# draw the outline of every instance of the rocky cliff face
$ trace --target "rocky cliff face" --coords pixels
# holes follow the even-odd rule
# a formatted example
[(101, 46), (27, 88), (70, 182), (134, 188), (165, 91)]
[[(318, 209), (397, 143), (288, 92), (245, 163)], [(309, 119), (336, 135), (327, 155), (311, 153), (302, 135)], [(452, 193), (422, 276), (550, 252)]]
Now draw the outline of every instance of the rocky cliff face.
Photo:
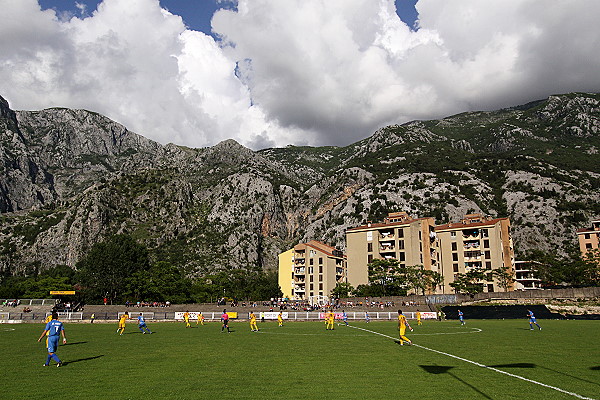
[(170, 261), (198, 274), (223, 268), (242, 268), (257, 265), (267, 269), (276, 266), (277, 254), (300, 241), (319, 240), (344, 248), (344, 230), (369, 220), (378, 221), (391, 211), (406, 211), (415, 216), (435, 216), (437, 223), (453, 222), (469, 212), (511, 217), (514, 241), (518, 252), (531, 248), (562, 251), (576, 240), (574, 230), (600, 214), (600, 165), (596, 151), (600, 145), (600, 96), (593, 94), (568, 94), (510, 109), (493, 112), (466, 113), (440, 120), (415, 122), (382, 128), (369, 138), (346, 147), (290, 147), (254, 152), (229, 139), (211, 148), (193, 149), (153, 142), (100, 115), (83, 110), (53, 109), (31, 112), (11, 110), (5, 100), (0, 98), (0, 269), (13, 272), (47, 268), (59, 264), (74, 266), (93, 244), (115, 233), (128, 233), (147, 245), (155, 259)]

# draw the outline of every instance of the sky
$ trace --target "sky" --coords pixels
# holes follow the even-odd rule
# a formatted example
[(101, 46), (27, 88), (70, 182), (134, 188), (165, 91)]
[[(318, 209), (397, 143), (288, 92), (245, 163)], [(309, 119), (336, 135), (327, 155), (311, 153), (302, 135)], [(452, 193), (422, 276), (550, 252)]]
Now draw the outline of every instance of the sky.
[(231, 138), (252, 149), (298, 145), (348, 145), (373, 134), (379, 128), (418, 119), (436, 119), (466, 111), (491, 110), (525, 103), (552, 95), (576, 91), (600, 93), (600, 0), (166, 0), (0, 0), (0, 93), (15, 110), (37, 110), (50, 107), (66, 107), (96, 111), (155, 141), (203, 148)]

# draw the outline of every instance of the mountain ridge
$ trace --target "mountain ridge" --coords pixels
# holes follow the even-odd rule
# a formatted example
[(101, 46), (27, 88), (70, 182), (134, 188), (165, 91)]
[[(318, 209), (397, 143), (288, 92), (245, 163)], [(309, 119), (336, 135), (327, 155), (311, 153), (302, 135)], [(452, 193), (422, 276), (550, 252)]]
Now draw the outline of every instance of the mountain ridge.
[(0, 96), (0, 219), (0, 269), (9, 273), (45, 269), (56, 264), (74, 266), (93, 244), (117, 233), (128, 233), (149, 247), (152, 257), (183, 266), (190, 273), (199, 275), (219, 269), (259, 267), (271, 269), (277, 266), (277, 254), (299, 242), (315, 239), (344, 248), (344, 230), (371, 220), (380, 220), (390, 211), (406, 211), (417, 217), (432, 216), (440, 223), (455, 221), (468, 211), (511, 218), (517, 251), (535, 248), (563, 253), (575, 242), (575, 230), (600, 214), (600, 174), (597, 151), (600, 146), (600, 95), (574, 92), (501, 110), (463, 113), (438, 120), (416, 121), (383, 127), (367, 138), (344, 147), (291, 146), (253, 151), (230, 139), (211, 147), (195, 149), (154, 142), (95, 112), (57, 108), (35, 111), (13, 111)]

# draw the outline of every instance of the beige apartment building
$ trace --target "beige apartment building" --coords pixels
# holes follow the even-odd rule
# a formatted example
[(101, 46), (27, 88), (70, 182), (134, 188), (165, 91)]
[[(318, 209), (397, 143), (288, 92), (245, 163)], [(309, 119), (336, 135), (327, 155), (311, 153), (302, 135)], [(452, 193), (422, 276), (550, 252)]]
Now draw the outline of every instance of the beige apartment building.
[[(468, 214), (458, 223), (453, 223), (437, 226), (435, 228), (443, 278), (442, 293), (454, 293), (453, 289), (449, 284), (454, 281), (456, 273), (465, 273), (473, 269), (482, 269), (489, 272), (506, 266), (514, 276), (515, 267), (513, 243), (510, 233), (510, 222), (508, 218), (499, 218), (493, 219), (477, 214)], [(487, 278), (483, 283), (485, 292), (503, 291), (491, 275), (487, 273)], [(514, 290), (514, 285), (507, 289)]]
[(592, 250), (598, 250), (600, 241), (600, 220), (593, 220), (591, 228), (584, 228), (577, 231), (578, 240), (580, 249), (582, 256), (583, 256), (588, 252)]
[(359, 284), (368, 284), (368, 269), (367, 265), (375, 259), (396, 259), (404, 266), (412, 266), (421, 265), (427, 270), (433, 270), (441, 273), (439, 265), (439, 258), (436, 248), (436, 238), (433, 218), (412, 218), (405, 212), (389, 213), (382, 223), (369, 223), (365, 225), (346, 230), (346, 238), (349, 282), (355, 287)]
[(279, 255), (279, 284), (285, 298), (293, 300), (301, 300), (316, 303), (326, 302), (337, 283), (351, 282), (347, 273), (346, 261), (343, 252), (318, 241), (310, 241), (299, 245)]

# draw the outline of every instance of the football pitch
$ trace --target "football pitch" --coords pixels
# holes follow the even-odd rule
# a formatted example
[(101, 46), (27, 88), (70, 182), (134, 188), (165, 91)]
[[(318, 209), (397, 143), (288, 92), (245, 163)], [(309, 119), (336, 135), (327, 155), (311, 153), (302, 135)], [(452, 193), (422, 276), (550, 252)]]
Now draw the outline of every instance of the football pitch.
[(421, 327), (410, 321), (415, 331), (406, 334), (415, 344), (400, 346), (396, 341), (398, 333), (396, 321), (351, 322), (349, 327), (336, 324), (334, 331), (326, 331), (324, 322), (286, 322), (282, 328), (275, 322), (259, 323), (260, 332), (251, 332), (247, 322), (231, 322), (231, 334), (222, 333), (218, 321), (186, 329), (182, 322), (147, 323), (154, 334), (141, 335), (135, 323), (128, 323), (124, 336), (116, 333), (117, 323), (103, 324), (65, 323), (68, 344), (60, 346), (57, 353), (65, 364), (61, 367), (42, 367), (46, 353), (45, 345), (36, 341), (43, 329), (43, 324), (0, 324), (1, 399), (201, 399), (474, 399), (600, 399), (600, 321), (582, 321), (538, 320), (544, 330), (529, 331), (528, 320), (469, 320), (464, 327), (457, 321), (425, 321)]

